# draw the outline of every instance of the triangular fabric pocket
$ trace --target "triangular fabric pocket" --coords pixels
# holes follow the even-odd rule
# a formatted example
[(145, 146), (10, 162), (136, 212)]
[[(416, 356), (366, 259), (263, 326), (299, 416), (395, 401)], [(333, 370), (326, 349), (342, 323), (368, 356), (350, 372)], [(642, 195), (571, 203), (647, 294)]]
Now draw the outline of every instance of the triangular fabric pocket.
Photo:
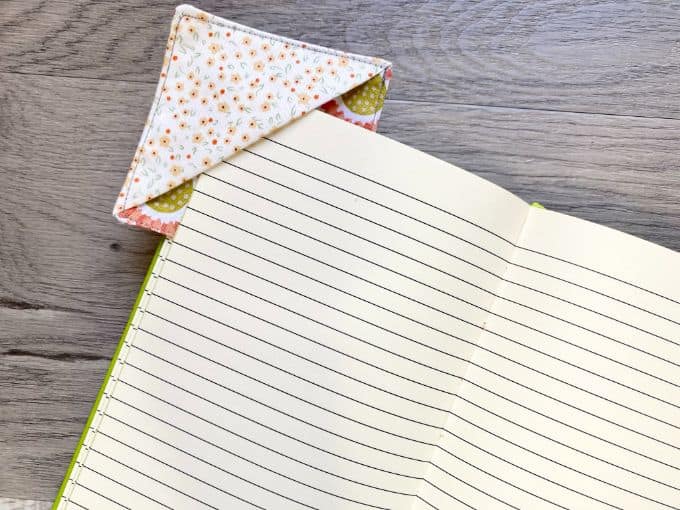
[(375, 129), (391, 74), (390, 63), (383, 60), (344, 53), (255, 30), (206, 13), (187, 5), (177, 7), (173, 20), (154, 101), (124, 184), (116, 202), (113, 214), (121, 221), (172, 236), (181, 218), (192, 189), (192, 179), (236, 152), (312, 110), (320, 107), (327, 112), (370, 129)]

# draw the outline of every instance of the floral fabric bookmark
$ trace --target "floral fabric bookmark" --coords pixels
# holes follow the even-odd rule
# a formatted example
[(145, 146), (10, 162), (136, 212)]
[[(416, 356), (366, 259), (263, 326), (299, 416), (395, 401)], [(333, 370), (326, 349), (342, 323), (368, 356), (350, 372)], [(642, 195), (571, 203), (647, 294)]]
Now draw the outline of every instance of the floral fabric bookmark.
[(258, 31), (209, 14), (187, 5), (176, 7), (154, 101), (125, 181), (112, 212), (120, 221), (172, 236), (176, 230), (192, 191), (192, 182), (195, 177), (271, 132), (316, 108), (370, 130), (376, 129), (391, 75), (390, 62), (341, 52)]

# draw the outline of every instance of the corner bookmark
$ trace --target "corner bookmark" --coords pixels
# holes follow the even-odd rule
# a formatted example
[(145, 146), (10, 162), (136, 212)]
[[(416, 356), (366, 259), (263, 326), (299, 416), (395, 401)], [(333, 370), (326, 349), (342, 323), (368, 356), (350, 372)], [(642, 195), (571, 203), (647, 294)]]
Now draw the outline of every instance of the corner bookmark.
[(192, 182), (195, 177), (244, 148), (309, 111), (319, 108), (327, 113), (375, 131), (391, 74), (390, 63), (383, 60), (344, 53), (255, 30), (209, 14), (187, 5), (181, 5), (175, 11), (154, 101), (133, 160), (113, 211), (114, 216), (122, 222), (148, 229), (170, 236), (175, 232), (192, 191)]

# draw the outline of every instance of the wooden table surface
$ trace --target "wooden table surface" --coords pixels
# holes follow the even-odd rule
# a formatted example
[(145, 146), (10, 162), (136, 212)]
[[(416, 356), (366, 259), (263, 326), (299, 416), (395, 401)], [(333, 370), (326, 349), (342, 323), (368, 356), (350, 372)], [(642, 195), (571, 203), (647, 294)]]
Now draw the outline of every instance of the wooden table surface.
[[(469, 170), (546, 207), (611, 226), (678, 250), (680, 239), (680, 3), (669, 1), (500, 1), (417, 2), (408, 0), (330, 2), (241, 0), (237, 2), (199, 1), (197, 7), (257, 28), (348, 51), (384, 57), (394, 62), (394, 79), (378, 131)], [(159, 237), (117, 224), (110, 214), (152, 100), (174, 5), (170, 0), (74, 1), (4, 0), (0, 6), (0, 407), (0, 509), (42, 509), (54, 498)]]

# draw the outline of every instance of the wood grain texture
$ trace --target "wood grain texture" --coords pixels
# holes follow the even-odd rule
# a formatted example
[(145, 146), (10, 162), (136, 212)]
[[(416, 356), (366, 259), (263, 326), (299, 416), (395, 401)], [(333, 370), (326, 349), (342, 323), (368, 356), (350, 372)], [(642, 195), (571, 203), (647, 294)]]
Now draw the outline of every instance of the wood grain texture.
[[(333, 2), (289, 1), (272, 4), (246, 0), (235, 2), (196, 2), (199, 7), (249, 25), (322, 44), (392, 59), (396, 74), (379, 131), (492, 180), (529, 200), (539, 200), (550, 208), (608, 225), (680, 250), (680, 153), (680, 5), (668, 2), (512, 1), (458, 2)], [(174, 3), (166, 0), (105, 2), (89, 0), (4, 0), (0, 14), (0, 172), (3, 194), (0, 210), (0, 497), (50, 501), (56, 492), (159, 237), (118, 225), (109, 214), (151, 103)]]
[(46, 501), (42, 501), (20, 500), (0, 497), (0, 510), (49, 510), (51, 506), (51, 503)]
[[(199, 0), (194, 5), (245, 24), (284, 35), (364, 54), (379, 55), (396, 63), (393, 98), (402, 99), (656, 117), (680, 118), (680, 3), (654, 0), (545, 0), (534, 2), (523, 0), (502, 0), (438, 2), (405, 0), (285, 1), (270, 4), (257, 0), (224, 2)], [(171, 0), (105, 2), (88, 0), (8, 0), (4, 1), (0, 21), (0, 70), (38, 74), (155, 82), (174, 4)]]

